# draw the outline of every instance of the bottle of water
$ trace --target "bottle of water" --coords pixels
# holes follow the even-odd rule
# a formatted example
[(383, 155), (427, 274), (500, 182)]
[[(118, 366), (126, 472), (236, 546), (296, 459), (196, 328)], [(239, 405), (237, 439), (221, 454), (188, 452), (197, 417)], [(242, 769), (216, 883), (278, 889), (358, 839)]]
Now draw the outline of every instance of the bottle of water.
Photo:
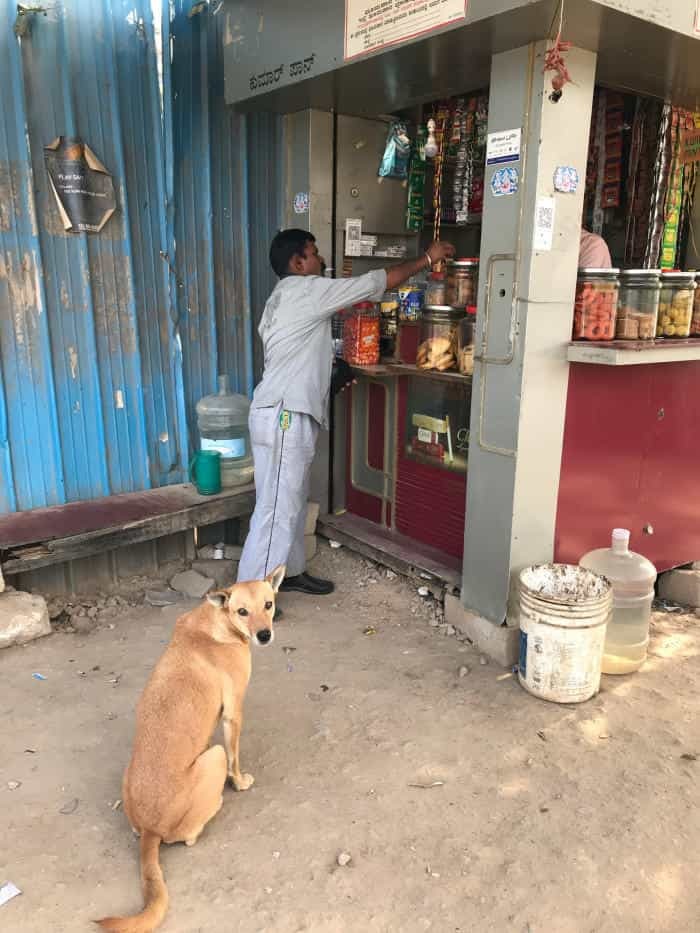
[(630, 531), (623, 529), (613, 529), (611, 547), (593, 550), (584, 555), (579, 562), (580, 566), (606, 577), (613, 586), (613, 613), (607, 629), (602, 669), (605, 674), (625, 674), (638, 670), (646, 659), (652, 606), (657, 572), (653, 564), (643, 556), (629, 550)]
[(201, 449), (217, 451), (221, 454), (221, 472), (222, 488), (228, 488), (244, 485), (252, 481), (254, 471), (248, 424), (250, 403), (246, 396), (230, 393), (228, 375), (219, 375), (218, 380), (218, 394), (203, 397), (196, 405), (196, 409)]

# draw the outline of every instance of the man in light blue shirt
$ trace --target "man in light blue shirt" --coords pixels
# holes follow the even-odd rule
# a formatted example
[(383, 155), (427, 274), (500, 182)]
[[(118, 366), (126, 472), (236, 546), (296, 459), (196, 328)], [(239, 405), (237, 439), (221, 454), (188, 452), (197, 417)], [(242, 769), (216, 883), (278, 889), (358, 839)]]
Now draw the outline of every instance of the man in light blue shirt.
[(305, 573), (304, 534), (310, 473), (320, 427), (327, 427), (333, 365), (331, 319), (336, 312), (363, 301), (379, 301), (386, 290), (396, 288), (412, 276), (455, 254), (452, 245), (435, 241), (424, 255), (384, 270), (377, 270), (355, 278), (324, 279), (325, 263), (310, 232), (292, 229), (279, 232), (272, 242), (269, 261), (280, 280), (268, 300), (258, 329), (264, 346), (264, 376), (255, 391), (250, 414), (250, 433), (255, 465), (256, 504), (239, 566), (238, 581), (263, 579), (271, 568), (286, 564), (287, 576), (280, 589), (319, 596), (333, 592), (333, 584)]

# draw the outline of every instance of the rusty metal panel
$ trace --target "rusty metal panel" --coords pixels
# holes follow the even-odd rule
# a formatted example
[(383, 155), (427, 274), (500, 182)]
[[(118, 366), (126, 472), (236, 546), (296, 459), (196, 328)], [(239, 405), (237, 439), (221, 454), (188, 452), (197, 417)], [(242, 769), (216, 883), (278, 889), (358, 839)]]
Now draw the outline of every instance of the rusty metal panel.
[[(170, 258), (174, 240), (167, 207), (169, 96), (160, 94), (154, 20), (149, 0), (98, 0), (89, 4), (72, 0), (18, 18), (15, 2), (0, 0), (0, 86), (12, 92), (4, 95), (0, 132), (0, 512), (35, 508), (179, 482), (185, 477), (188, 451), (180, 345), (171, 308)], [(45, 172), (43, 148), (59, 135), (82, 136), (114, 176), (119, 209), (99, 235), (65, 233)], [(160, 24), (168, 48), (169, 15)], [(18, 39), (12, 29), (21, 19), (24, 30)]]

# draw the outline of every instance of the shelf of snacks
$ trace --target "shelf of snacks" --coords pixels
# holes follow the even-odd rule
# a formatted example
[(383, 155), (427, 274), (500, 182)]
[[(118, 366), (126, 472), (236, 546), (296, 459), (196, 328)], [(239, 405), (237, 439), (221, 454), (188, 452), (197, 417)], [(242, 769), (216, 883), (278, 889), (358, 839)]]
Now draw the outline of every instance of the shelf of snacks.
[(694, 361), (700, 361), (700, 340), (691, 338), (671, 339), (660, 339), (635, 341), (631, 340), (595, 341), (581, 342), (575, 341), (569, 344), (567, 350), (567, 358), (569, 362), (615, 366), (655, 364)]
[(420, 376), (439, 381), (458, 383), (471, 383), (473, 376), (453, 371), (441, 371), (423, 369), (413, 364), (398, 363), (392, 360), (387, 360), (375, 365), (360, 366), (352, 365), (352, 370), (359, 375), (370, 377)]

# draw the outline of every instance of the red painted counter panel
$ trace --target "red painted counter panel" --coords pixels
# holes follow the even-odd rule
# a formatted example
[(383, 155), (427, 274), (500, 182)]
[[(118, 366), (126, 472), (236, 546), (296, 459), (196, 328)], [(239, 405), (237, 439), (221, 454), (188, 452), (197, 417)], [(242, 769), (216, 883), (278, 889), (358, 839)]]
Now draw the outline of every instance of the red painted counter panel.
[[(571, 364), (570, 371), (555, 545), (555, 559), (575, 563), (587, 550), (607, 545), (612, 527), (627, 527), (632, 531), (631, 547), (651, 559), (660, 571), (700, 558), (700, 361), (646, 365), (615, 366)], [(654, 529), (651, 535), (643, 532), (647, 525)]]

